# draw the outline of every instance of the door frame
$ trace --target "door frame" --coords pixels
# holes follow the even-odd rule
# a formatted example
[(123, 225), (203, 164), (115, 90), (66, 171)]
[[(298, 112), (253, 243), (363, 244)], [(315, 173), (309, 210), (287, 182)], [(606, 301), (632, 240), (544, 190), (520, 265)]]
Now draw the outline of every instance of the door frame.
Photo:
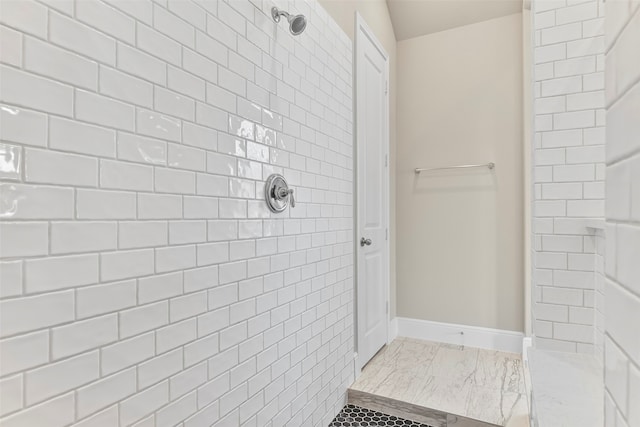
[(358, 53), (364, 37), (368, 38), (385, 59), (385, 75), (386, 81), (385, 96), (384, 129), (385, 127), (383, 146), (384, 146), (385, 166), (383, 172), (383, 203), (386, 208), (384, 215), (384, 227), (386, 231), (386, 239), (383, 245), (384, 259), (383, 269), (386, 280), (386, 343), (389, 344), (392, 338), (391, 331), (391, 314), (390, 305), (391, 297), (390, 256), (390, 220), (391, 216), (390, 205), (390, 118), (389, 113), (390, 109), (389, 82), (390, 57), (385, 50), (361, 15), (356, 10), (355, 15), (353, 65), (354, 123), (354, 197), (355, 212), (354, 225), (355, 281), (354, 326), (356, 350), (354, 357), (356, 378), (358, 377), (363, 366), (357, 352), (360, 347), (360, 340), (362, 336), (359, 329), (359, 283), (360, 253), (359, 248), (361, 207), (358, 200), (359, 192), (359, 173), (361, 160), (358, 148), (358, 101), (357, 90), (358, 68)]

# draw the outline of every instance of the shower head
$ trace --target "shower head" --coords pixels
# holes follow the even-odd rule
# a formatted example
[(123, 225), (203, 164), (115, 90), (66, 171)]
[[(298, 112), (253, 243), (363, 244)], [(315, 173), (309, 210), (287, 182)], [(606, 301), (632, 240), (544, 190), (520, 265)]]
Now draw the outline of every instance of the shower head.
[(276, 22), (279, 22), (281, 16), (285, 16), (289, 24), (289, 28), (292, 35), (298, 35), (302, 33), (305, 29), (307, 24), (307, 20), (305, 16), (301, 14), (297, 15), (292, 15), (287, 12), (279, 10), (275, 5), (271, 10), (273, 20)]

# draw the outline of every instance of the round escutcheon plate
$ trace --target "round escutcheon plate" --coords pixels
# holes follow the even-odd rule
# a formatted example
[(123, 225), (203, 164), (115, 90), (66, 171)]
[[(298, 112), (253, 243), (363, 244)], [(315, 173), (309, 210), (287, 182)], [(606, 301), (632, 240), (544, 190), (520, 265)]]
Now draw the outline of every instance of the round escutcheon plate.
[(265, 200), (270, 210), (275, 213), (283, 212), (289, 204), (290, 198), (289, 188), (286, 179), (281, 174), (271, 174), (268, 178), (265, 184)]

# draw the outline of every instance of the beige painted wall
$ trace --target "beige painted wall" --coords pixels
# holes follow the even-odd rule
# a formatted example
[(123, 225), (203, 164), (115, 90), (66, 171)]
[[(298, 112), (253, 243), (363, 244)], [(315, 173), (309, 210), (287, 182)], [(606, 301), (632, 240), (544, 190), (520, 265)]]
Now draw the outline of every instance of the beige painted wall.
[[(401, 77), (398, 81), (397, 248), (397, 316), (518, 331), (523, 331), (523, 204), (522, 15), (520, 13), (400, 42), (396, 46)], [(413, 168), (475, 163), (482, 163), (494, 160), (497, 166), (493, 173), (485, 169), (415, 175)]]
[(390, 278), (391, 282), (391, 298), (390, 305), (392, 318), (396, 316), (396, 199), (394, 190), (395, 186), (397, 150), (396, 145), (396, 62), (396, 40), (387, 5), (385, 0), (319, 0), (320, 3), (350, 38), (354, 41), (355, 14), (356, 10), (361, 15), (383, 46), (390, 58), (389, 94), (390, 100), (390, 174), (391, 178), (390, 187), (390, 230), (391, 264)]

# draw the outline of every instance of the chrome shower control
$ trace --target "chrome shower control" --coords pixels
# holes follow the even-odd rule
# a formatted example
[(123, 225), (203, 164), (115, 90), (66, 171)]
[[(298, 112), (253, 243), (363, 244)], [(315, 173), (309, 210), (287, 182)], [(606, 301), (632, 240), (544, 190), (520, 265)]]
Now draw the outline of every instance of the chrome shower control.
[(285, 199), (285, 198), (289, 197), (289, 201), (291, 205), (291, 207), (295, 207), (294, 189), (289, 189), (287, 190), (283, 188), (281, 188), (278, 195), (281, 200)]
[(268, 177), (265, 186), (265, 198), (267, 205), (272, 212), (279, 213), (284, 211), (290, 203), (291, 207), (295, 207), (294, 190), (289, 188), (285, 178), (279, 174), (273, 174)]
[(365, 239), (363, 236), (360, 241), (361, 248), (362, 247), (366, 246), (364, 245), (370, 246), (372, 244), (372, 240), (370, 239)]

